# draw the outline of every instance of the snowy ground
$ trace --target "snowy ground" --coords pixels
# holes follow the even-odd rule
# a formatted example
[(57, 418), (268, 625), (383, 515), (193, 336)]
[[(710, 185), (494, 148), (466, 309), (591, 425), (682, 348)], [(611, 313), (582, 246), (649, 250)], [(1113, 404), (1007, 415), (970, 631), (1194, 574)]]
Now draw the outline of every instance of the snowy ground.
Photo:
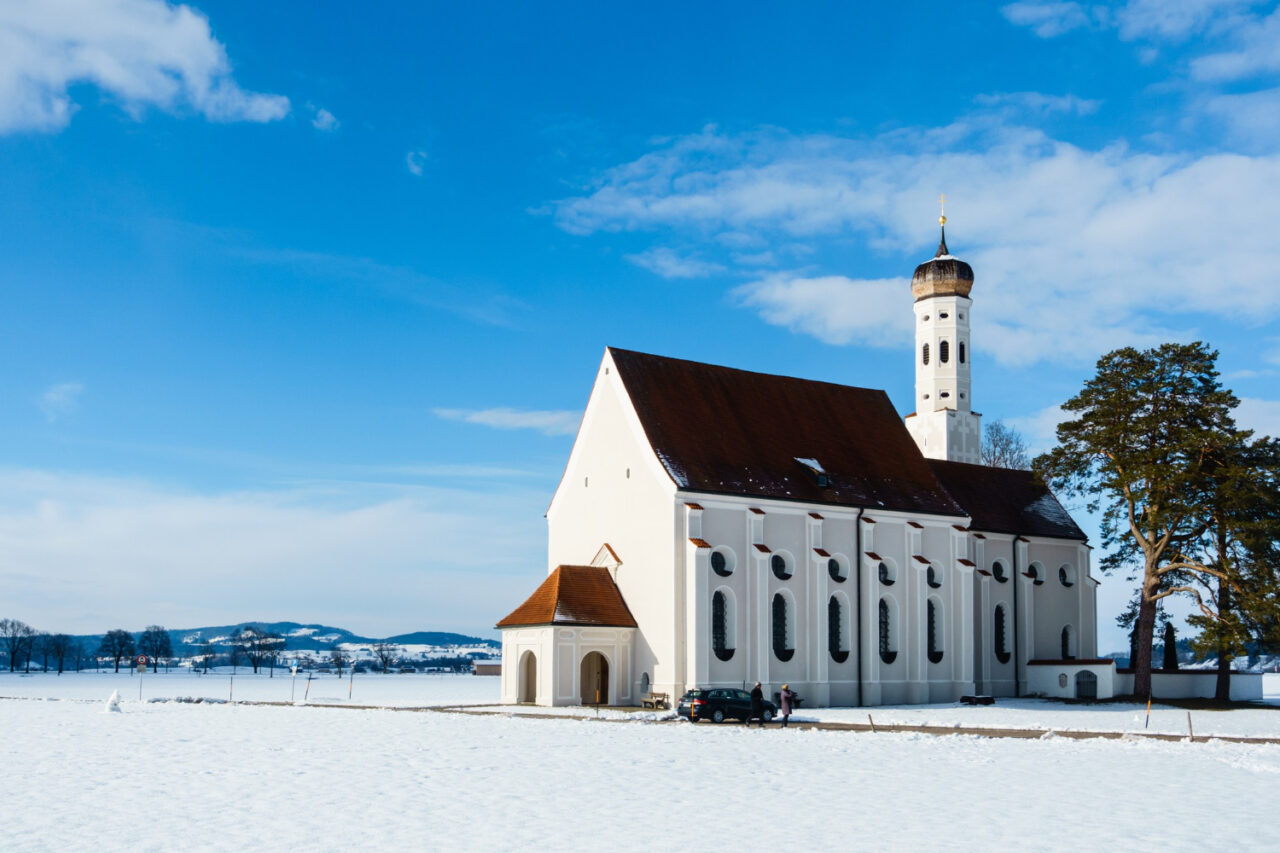
[[(698, 839), (756, 847), (894, 849), (1071, 849), (1202, 850), (1209, 835), (1217, 849), (1280, 849), (1280, 823), (1270, 818), (1280, 777), (1280, 746), (1051, 739), (1023, 740), (677, 725), (621, 724), (399, 711), (138, 702), (124, 699), (121, 713), (105, 713), (102, 701), (0, 701), (0, 766), (22, 774), (0, 801), (5, 850), (346, 849), (504, 850), (511, 849), (678, 849)], [(1193, 807), (1191, 823), (1178, 819), (1176, 808), (1150, 810), (1153, 796), (1175, 802), (1179, 778), (1233, 806), (1222, 819)]]

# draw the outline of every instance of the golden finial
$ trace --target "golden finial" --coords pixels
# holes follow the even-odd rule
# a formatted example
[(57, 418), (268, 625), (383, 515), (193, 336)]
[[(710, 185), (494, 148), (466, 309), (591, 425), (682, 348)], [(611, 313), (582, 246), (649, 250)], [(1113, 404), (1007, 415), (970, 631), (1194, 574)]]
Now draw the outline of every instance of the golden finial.
[(946, 222), (945, 209), (945, 194), (940, 194), (939, 198), (940, 208), (940, 214), (939, 221), (940, 225), (945, 226)]

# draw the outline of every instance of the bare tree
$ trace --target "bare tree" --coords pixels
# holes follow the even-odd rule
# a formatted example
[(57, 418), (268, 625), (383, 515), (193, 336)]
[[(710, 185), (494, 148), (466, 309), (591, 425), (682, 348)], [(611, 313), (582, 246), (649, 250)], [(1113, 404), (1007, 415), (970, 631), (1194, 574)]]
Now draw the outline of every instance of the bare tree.
[(45, 642), (45, 648), (48, 655), (53, 657), (56, 663), (59, 676), (64, 670), (64, 666), (68, 658), (72, 653), (73, 642), (70, 636), (63, 634), (46, 635)]
[(37, 632), (27, 624), (19, 620), (5, 618), (0, 620), (0, 640), (9, 658), (9, 672), (14, 672), (26, 655), (29, 671), (29, 649)]
[(149, 625), (138, 638), (138, 650), (149, 658), (154, 672), (158, 671), (158, 659), (171, 657), (173, 653), (169, 632), (161, 625)]
[(119, 672), (121, 660), (134, 654), (136, 649), (134, 638), (129, 632), (122, 629), (112, 629), (105, 634), (99, 647), (98, 654), (113, 660), (116, 674)]
[(395, 644), (383, 641), (372, 644), (371, 650), (378, 661), (383, 672), (388, 672), (391, 665), (394, 661), (399, 651), (399, 647)]
[(207, 674), (210, 671), (211, 663), (216, 654), (216, 651), (212, 643), (207, 640), (203, 640), (192, 646), (192, 669), (202, 668), (203, 672)]
[(279, 662), (286, 648), (286, 639), (282, 634), (275, 632), (264, 632), (263, 645), (264, 656), (270, 667), (270, 676), (274, 677), (274, 669)]
[(348, 657), (345, 651), (338, 646), (336, 644), (330, 651), (329, 656), (331, 663), (336, 668), (339, 678), (343, 675), (344, 665), (348, 662)]
[(1031, 464), (1025, 441), (1020, 433), (997, 418), (984, 426), (981, 450), (981, 463), (986, 466), (1021, 470), (1030, 470)]

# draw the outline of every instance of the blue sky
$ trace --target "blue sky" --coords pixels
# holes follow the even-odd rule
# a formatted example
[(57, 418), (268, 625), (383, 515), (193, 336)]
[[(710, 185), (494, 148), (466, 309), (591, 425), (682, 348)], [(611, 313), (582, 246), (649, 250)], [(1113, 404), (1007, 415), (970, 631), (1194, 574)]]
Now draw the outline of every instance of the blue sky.
[[(14, 0), (0, 7), (0, 529), (0, 614), (65, 631), (283, 618), (324, 621), (375, 634), (429, 627), (484, 632), (543, 575), (546, 509), (603, 348), (608, 345), (885, 389), (904, 412), (911, 404), (909, 273), (936, 245), (937, 194), (947, 193), (950, 248), (975, 266), (975, 408), (1019, 426), (1038, 449), (1050, 442), (1057, 406), (1077, 389), (1099, 354), (1115, 346), (1203, 338), (1215, 345), (1247, 426), (1280, 432), (1280, 247), (1280, 15), (1272, 2), (815, 4), (782, 12), (773, 4), (441, 4), (247, 3), (183, 6), (152, 0)], [(1103, 648), (1123, 646), (1109, 620), (1126, 596), (1122, 578), (1104, 584)]]

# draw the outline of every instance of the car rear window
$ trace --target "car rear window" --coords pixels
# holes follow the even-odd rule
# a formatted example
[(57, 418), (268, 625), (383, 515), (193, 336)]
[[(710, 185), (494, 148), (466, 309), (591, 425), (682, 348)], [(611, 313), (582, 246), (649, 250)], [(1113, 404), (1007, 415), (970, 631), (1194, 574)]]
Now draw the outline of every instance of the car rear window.
[(695, 689), (686, 691), (685, 698), (701, 698), (706, 695), (707, 691), (699, 689)]

